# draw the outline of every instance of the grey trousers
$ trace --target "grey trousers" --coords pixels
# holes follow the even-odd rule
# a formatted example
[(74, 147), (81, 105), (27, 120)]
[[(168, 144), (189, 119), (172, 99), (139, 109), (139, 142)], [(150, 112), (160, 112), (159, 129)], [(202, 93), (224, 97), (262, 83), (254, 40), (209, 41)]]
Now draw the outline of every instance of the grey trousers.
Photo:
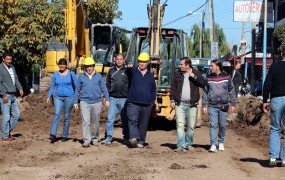
[[(87, 142), (91, 142), (92, 139), (98, 139), (99, 137), (99, 124), (101, 112), (102, 102), (101, 102), (90, 104), (86, 102), (82, 101), (80, 103), (81, 115), (82, 119), (83, 137), (84, 142), (87, 141)], [(91, 123), (91, 134), (90, 131), (90, 119), (92, 120)]]

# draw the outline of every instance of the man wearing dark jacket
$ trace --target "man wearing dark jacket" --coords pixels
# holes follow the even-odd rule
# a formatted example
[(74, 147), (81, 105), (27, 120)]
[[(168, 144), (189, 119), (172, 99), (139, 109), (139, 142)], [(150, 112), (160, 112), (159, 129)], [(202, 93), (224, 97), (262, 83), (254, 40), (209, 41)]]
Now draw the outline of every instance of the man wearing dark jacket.
[(23, 90), (21, 85), (18, 79), (14, 66), (12, 65), (13, 55), (12, 53), (5, 53), (3, 57), (3, 61), (0, 65), (0, 99), (2, 114), (2, 140), (5, 141), (11, 141), (16, 139), (11, 135), (11, 131), (15, 128), (17, 122), (20, 116), (20, 112), (18, 107), (17, 98), (16, 100), (17, 93), (17, 89), (18, 89), (21, 96), (23, 96)]
[(150, 59), (148, 53), (142, 52), (138, 58), (138, 67), (131, 68), (132, 66), (128, 64), (127, 73), (129, 80), (129, 86), (127, 98), (127, 114), (129, 122), (129, 130), (130, 140), (132, 147), (137, 148), (143, 148), (145, 143), (147, 131), (148, 124), (152, 108), (156, 99), (156, 85), (154, 77), (152, 73), (147, 69)]
[(114, 130), (114, 123), (116, 116), (117, 110), (119, 110), (122, 122), (123, 133), (124, 143), (126, 143), (129, 141), (128, 122), (126, 115), (125, 104), (127, 98), (128, 84), (128, 77), (125, 72), (126, 70), (125, 64), (124, 66), (125, 60), (123, 54), (118, 54), (115, 60), (116, 66), (112, 67), (107, 74), (106, 83), (109, 92), (110, 100), (110, 104), (108, 108), (108, 118), (106, 123), (105, 138), (101, 143), (106, 145), (111, 144)]
[[(285, 111), (285, 70), (284, 72), (285, 66), (285, 49), (283, 49), (282, 54), (282, 61), (277, 62), (272, 64), (270, 67), (264, 83), (263, 90), (263, 111), (267, 114), (269, 107), (268, 99), (269, 101), (269, 94), (271, 99), (270, 122), (270, 140), (269, 144), (270, 166), (276, 166), (276, 159), (281, 158), (282, 162), (282, 166), (285, 167), (285, 138), (283, 138), (283, 143), (280, 154), (280, 142), (281, 120), (284, 127), (285, 123), (284, 115)], [(285, 131), (282, 133), (285, 134)]]
[[(203, 88), (206, 84), (206, 81), (198, 70), (193, 69), (191, 65), (191, 58), (185, 57), (180, 60), (180, 71), (176, 72), (172, 80), (170, 96), (171, 102), (171, 107), (175, 108), (176, 114), (177, 139), (177, 151), (181, 151), (185, 152), (188, 150), (192, 150), (193, 139), (196, 117), (197, 105), (200, 97), (199, 92), (199, 87)], [(186, 136), (185, 133), (185, 124), (186, 126)]]

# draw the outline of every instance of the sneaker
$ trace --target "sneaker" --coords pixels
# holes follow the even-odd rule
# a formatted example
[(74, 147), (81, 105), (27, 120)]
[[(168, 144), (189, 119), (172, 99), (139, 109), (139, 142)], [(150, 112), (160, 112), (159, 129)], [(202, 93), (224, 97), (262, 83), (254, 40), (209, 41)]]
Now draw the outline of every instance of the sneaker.
[(137, 147), (140, 148), (144, 148), (144, 145), (142, 144), (137, 144)]
[(195, 151), (193, 147), (192, 146), (188, 146), (186, 149), (186, 150), (191, 151)]
[(68, 140), (68, 138), (66, 137), (62, 137), (61, 141), (63, 142), (67, 142)]
[(51, 143), (57, 142), (56, 141), (56, 136), (54, 135), (50, 135), (49, 140), (51, 140), (50, 144)]
[(90, 143), (86, 141), (84, 141), (84, 144), (83, 142), (82, 147), (85, 147), (86, 148), (90, 146)]
[(176, 148), (174, 151), (177, 152), (187, 152), (187, 150), (181, 147)]
[(216, 145), (212, 144), (214, 145), (211, 145), (211, 149), (210, 147), (209, 152), (217, 152), (217, 148)]
[(284, 167), (285, 167), (285, 160), (283, 160), (281, 166)]
[(110, 145), (112, 142), (107, 139), (103, 139), (105, 140), (101, 141), (101, 144), (106, 145)]
[(270, 158), (269, 162), (270, 160), (269, 165), (272, 166), (276, 166), (276, 158)]
[(223, 143), (219, 143), (218, 150), (220, 151), (224, 151), (224, 144)]
[(133, 148), (137, 148), (138, 147), (137, 144), (137, 139), (136, 138), (132, 138), (130, 141), (131, 145)]
[(99, 139), (97, 138), (95, 138), (91, 140), (91, 144), (94, 145), (98, 144), (99, 143)]

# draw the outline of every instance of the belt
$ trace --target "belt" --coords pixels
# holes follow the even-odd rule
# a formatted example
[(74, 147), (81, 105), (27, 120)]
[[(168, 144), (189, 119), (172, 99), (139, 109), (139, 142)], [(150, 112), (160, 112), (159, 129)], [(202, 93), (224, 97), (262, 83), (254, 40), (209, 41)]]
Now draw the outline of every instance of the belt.
[(181, 100), (181, 102), (188, 104), (190, 104), (190, 100)]

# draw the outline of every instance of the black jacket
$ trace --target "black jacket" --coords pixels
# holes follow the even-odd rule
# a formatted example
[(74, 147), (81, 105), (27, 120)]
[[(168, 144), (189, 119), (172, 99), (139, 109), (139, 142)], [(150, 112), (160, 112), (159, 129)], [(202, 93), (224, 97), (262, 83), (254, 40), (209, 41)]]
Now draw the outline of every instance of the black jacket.
[[(203, 77), (201, 73), (197, 70), (193, 69), (192, 71), (195, 75), (195, 78), (189, 77), (190, 85), (190, 105), (194, 106), (198, 103), (200, 95), (199, 94), (199, 87), (204, 88), (207, 82)], [(184, 80), (184, 76), (182, 71), (178, 70), (174, 75), (173, 80), (172, 78), (170, 97), (171, 101), (175, 101), (176, 104), (180, 106), (182, 90)]]
[(127, 98), (128, 87), (129, 81), (128, 82), (128, 77), (126, 74), (126, 67), (122, 67), (118, 72), (116, 65), (115, 67), (110, 68), (106, 78), (106, 85), (108, 89), (110, 97), (121, 98)]

